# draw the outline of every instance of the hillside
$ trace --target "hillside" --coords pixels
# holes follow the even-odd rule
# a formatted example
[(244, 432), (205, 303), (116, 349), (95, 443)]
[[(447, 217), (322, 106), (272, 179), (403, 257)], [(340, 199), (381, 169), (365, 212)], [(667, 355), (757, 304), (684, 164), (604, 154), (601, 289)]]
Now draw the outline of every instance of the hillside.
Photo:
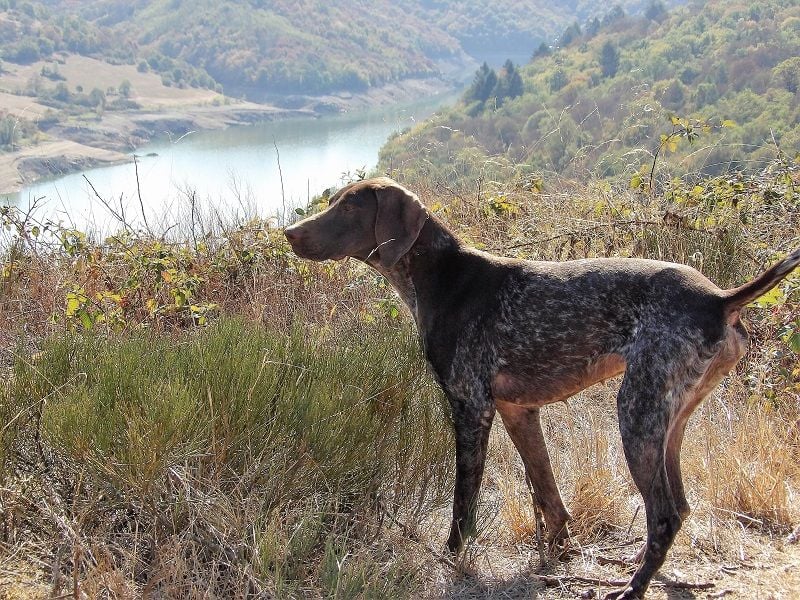
[[(210, 87), (221, 84), (228, 93), (256, 98), (269, 94), (319, 94), (342, 89), (357, 91), (410, 77), (438, 76), (445, 64), (464, 65), (466, 53), (531, 52), (541, 41), (553, 39), (565, 28), (592, 15), (595, 6), (584, 1), (555, 2), (551, 0), (483, 0), (476, 2), (417, 0), (333, 3), (311, 0), (301, 2), (241, 0), (187, 2), (179, 0), (93, 0), (86, 2), (47, 0), (21, 3), (14, 0), (0, 0), (0, 54), (6, 61), (27, 63), (51, 57), (54, 52), (67, 52), (131, 64), (159, 73), (166, 85)], [(641, 9), (642, 0), (629, 0), (620, 4), (633, 11)]]
[[(456, 0), (401, 0), (400, 4), (410, 12), (423, 15), (426, 19), (436, 24), (458, 40), (468, 53), (479, 56), (487, 52), (517, 54), (521, 48), (531, 48), (543, 41), (551, 41), (575, 23), (583, 23), (594, 17), (601, 17), (615, 5), (632, 14), (643, 13), (653, 0), (627, 0), (614, 3), (608, 6), (585, 0), (522, 0), (473, 0), (467, 3)], [(684, 3), (679, 0), (668, 0), (665, 5), (674, 5)]]
[[(515, 97), (485, 88), (481, 75), (454, 110), (391, 141), (382, 151), (382, 169), (400, 169), (407, 175), (477, 178), (548, 171), (571, 175), (625, 176), (639, 183), (648, 176), (655, 155), (659, 155), (658, 165), (680, 162), (680, 171), (715, 174), (732, 169), (758, 170), (780, 150), (791, 156), (800, 148), (800, 8), (795, 1), (771, 0), (754, 5), (735, 1), (710, 0), (701, 6), (677, 9), (670, 13), (655, 10), (651, 17), (618, 15), (578, 30), (563, 47), (540, 47), (532, 61), (518, 70), (525, 90)], [(672, 115), (683, 117), (684, 121), (669, 121)], [(503, 71), (483, 76), (503, 77)]]

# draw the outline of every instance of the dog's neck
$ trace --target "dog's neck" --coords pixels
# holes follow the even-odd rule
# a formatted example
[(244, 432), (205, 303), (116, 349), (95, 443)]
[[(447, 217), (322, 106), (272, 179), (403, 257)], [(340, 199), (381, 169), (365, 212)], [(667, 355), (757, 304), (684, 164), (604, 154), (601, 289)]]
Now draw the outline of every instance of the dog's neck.
[(430, 214), (413, 246), (396, 264), (388, 268), (381, 266), (378, 260), (369, 260), (368, 263), (385, 277), (395, 289), (409, 309), (418, 325), (422, 316), (419, 312), (418, 296), (425, 293), (425, 286), (429, 280), (428, 273), (436, 271), (438, 263), (445, 256), (458, 252), (462, 245), (461, 241), (436, 217)]

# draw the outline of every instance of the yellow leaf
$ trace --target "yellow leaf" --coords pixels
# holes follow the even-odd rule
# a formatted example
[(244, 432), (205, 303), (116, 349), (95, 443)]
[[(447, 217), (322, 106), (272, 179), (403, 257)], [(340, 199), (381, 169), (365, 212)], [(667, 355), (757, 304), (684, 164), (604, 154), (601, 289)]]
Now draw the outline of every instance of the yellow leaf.
[(68, 294), (67, 297), (66, 316), (71, 317), (75, 316), (81, 305), (77, 298), (74, 294)]
[(674, 137), (671, 137), (667, 139), (666, 144), (666, 148), (671, 152), (676, 152), (678, 145), (678, 138)]
[(785, 295), (783, 291), (780, 287), (775, 287), (770, 291), (763, 295), (754, 302), (756, 305), (762, 308), (766, 308), (780, 304), (785, 300)]

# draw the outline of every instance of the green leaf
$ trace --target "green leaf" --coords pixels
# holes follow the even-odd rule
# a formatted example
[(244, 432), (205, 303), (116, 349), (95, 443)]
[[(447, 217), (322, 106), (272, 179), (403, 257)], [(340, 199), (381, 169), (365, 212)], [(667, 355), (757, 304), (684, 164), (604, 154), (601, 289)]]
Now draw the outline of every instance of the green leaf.
[(722, 127), (727, 128), (733, 128), (737, 126), (736, 122), (732, 120), (723, 120), (721, 124)]
[(299, 215), (301, 216), (305, 216), (306, 212), (303, 208), (297, 207), (294, 212)]
[(90, 314), (85, 309), (79, 312), (79, 317), (84, 328), (84, 329), (89, 330), (93, 327), (93, 322)]
[(786, 340), (789, 347), (795, 354), (800, 354), (800, 331), (793, 331), (788, 337), (788, 339)]

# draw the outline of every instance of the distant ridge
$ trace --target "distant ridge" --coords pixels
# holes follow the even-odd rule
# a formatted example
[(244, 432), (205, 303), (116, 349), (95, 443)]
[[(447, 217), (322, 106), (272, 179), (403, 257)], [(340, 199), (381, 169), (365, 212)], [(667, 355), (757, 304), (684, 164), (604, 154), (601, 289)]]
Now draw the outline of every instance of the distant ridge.
[[(11, 62), (46, 59), (55, 52), (68, 52), (130, 64), (159, 73), (168, 85), (213, 88), (220, 85), (233, 94), (323, 94), (342, 90), (357, 91), (406, 78), (439, 76), (441, 61), (466, 61), (465, 51), (481, 56), (487, 52), (513, 51), (515, 55), (531, 53), (542, 41), (551, 40), (574, 22), (584, 22), (597, 7), (586, 0), (477, 0), (466, 3), (453, 0), (385, 0), (344, 2), (267, 0), (91, 0), (83, 2), (64, 0), (13, 1), (0, 0), (0, 56)], [(626, 0), (620, 4), (637, 11), (645, 4), (639, 0)]]

